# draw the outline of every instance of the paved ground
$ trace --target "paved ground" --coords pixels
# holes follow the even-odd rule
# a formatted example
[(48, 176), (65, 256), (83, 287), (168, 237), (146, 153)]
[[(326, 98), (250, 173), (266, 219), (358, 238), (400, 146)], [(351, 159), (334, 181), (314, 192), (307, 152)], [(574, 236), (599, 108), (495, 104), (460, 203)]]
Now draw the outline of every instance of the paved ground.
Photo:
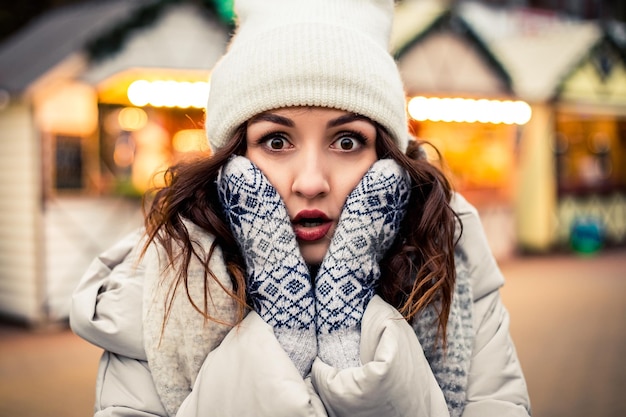
[(12, 327), (2, 326), (0, 332), (0, 417), (84, 417), (93, 415), (93, 406), (97, 365), (101, 350), (78, 338), (65, 328), (34, 332)]
[(609, 252), (593, 258), (565, 257), (550, 257), (508, 262), (501, 265), (508, 282), (503, 290), (503, 298), (510, 311), (512, 319), (512, 333), (526, 376), (535, 417), (626, 417), (626, 278), (626, 250)]
[[(526, 375), (535, 417), (626, 417), (626, 260), (626, 250), (604, 252), (596, 257), (557, 256), (514, 259), (500, 264), (508, 281), (502, 293), (512, 317), (512, 333)], [(92, 415), (97, 363), (101, 351), (71, 334), (66, 328), (35, 332), (0, 324), (0, 417), (83, 417)]]

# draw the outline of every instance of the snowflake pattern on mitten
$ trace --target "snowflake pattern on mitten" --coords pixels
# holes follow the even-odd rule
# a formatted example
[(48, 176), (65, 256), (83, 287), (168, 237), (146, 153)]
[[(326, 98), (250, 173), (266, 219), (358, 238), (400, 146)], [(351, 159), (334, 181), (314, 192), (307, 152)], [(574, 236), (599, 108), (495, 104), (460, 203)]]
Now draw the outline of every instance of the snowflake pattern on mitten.
[(229, 225), (238, 243), (246, 264), (247, 292), (254, 309), (264, 321), (273, 327), (279, 341), (301, 372), (306, 375), (316, 354), (315, 321), (315, 303), (308, 269), (300, 253), (294, 231), (285, 206), (277, 191), (258, 168), (250, 160), (236, 155), (222, 168), (218, 177), (218, 193)]
[(407, 173), (392, 159), (384, 159), (376, 162), (365, 175), (354, 190), (350, 193), (346, 201), (328, 251), (321, 265), (315, 284), (316, 319), (319, 354), (320, 358), (330, 364), (339, 367), (358, 366), (358, 359), (360, 336), (360, 324), (365, 308), (375, 293), (380, 275), (379, 262), (392, 244), (396, 237), (406, 210), (410, 194), (410, 180)]

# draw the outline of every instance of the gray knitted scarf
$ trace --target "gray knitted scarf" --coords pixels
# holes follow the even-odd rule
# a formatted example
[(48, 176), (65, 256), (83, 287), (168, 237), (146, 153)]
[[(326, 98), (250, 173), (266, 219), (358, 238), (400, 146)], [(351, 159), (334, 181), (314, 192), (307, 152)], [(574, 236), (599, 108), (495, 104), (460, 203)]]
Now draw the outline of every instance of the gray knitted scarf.
[(456, 282), (447, 327), (447, 346), (445, 350), (441, 343), (437, 343), (437, 314), (436, 307), (431, 305), (422, 311), (414, 322), (413, 327), (436, 379), (443, 392), (451, 417), (457, 417), (462, 415), (466, 400), (466, 391), (474, 334), (473, 330), (472, 309), (473, 298), (466, 256), (458, 249), (455, 254), (456, 276)]

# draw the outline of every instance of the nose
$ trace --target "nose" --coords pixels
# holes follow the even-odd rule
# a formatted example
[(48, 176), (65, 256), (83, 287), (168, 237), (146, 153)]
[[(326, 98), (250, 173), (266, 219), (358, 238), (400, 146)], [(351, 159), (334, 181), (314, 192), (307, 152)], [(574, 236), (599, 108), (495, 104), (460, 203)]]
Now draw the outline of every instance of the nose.
[(323, 160), (322, 156), (315, 152), (306, 152), (300, 160), (298, 168), (292, 186), (292, 192), (305, 198), (311, 199), (328, 194), (330, 190), (330, 185), (328, 175), (328, 170)]

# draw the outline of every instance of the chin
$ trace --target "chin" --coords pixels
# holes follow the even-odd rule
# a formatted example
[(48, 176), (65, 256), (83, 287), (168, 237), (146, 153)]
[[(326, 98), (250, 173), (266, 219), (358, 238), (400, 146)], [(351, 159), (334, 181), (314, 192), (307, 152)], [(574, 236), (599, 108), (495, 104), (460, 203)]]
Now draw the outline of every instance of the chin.
[(329, 246), (327, 242), (321, 242), (319, 243), (301, 243), (300, 248), (301, 254), (305, 262), (310, 265), (320, 265), (327, 251)]

